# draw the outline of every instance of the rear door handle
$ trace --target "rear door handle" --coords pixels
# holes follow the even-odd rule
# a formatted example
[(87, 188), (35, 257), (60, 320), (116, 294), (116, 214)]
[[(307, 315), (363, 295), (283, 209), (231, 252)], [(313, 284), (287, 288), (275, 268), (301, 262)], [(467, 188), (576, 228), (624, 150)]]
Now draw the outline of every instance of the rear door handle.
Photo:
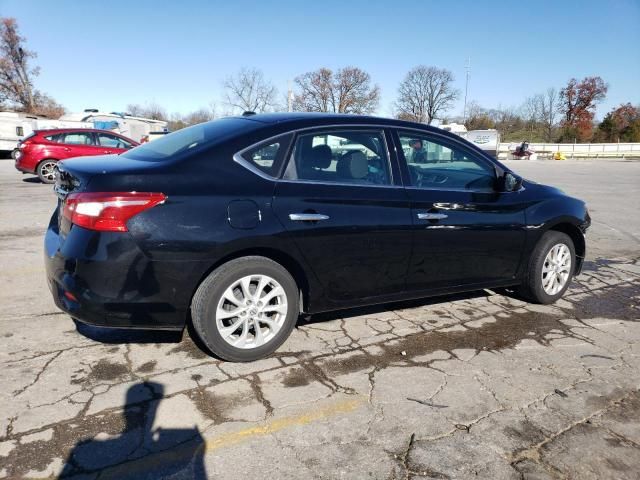
[(418, 219), (423, 220), (439, 220), (448, 218), (448, 215), (440, 213), (418, 213), (417, 215)]
[(314, 213), (293, 213), (289, 214), (290, 221), (317, 221), (328, 220), (330, 217), (326, 215)]

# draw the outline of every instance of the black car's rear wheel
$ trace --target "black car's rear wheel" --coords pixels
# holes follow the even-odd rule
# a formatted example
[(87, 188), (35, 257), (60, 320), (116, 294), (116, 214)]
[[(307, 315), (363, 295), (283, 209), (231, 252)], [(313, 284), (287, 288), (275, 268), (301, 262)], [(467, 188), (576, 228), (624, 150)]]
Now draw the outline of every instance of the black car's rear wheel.
[(239, 362), (250, 361), (265, 357), (274, 351), (286, 340), (296, 323), (299, 311), (297, 285), (287, 270), (277, 263), (264, 257), (250, 256), (230, 261), (213, 271), (202, 283), (197, 290), (192, 301), (191, 310), (194, 329), (205, 345), (216, 355), (226, 360)]
[(57, 162), (56, 160), (49, 159), (41, 161), (38, 165), (36, 172), (38, 176), (43, 183), (51, 184), (55, 182), (55, 170)]
[(528, 270), (520, 290), (521, 294), (528, 299), (536, 303), (547, 304), (553, 303), (561, 297), (568, 287), (575, 268), (575, 250), (573, 242), (569, 236), (561, 232), (549, 231), (542, 236), (529, 259)]

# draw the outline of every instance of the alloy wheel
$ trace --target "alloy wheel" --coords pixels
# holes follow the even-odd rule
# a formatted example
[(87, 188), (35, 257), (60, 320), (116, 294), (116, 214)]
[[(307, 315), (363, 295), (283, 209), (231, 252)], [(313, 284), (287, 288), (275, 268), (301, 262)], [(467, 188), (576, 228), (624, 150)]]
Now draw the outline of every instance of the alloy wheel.
[(41, 165), (40, 170), (42, 177), (51, 182), (55, 181), (55, 176), (56, 162), (50, 161), (46, 161)]
[(552, 296), (561, 291), (569, 280), (571, 271), (571, 261), (572, 263), (570, 248), (566, 245), (561, 243), (553, 246), (546, 255), (542, 269), (542, 286), (545, 293)]
[(266, 275), (250, 275), (235, 281), (225, 290), (220, 299), (216, 311), (216, 327), (221, 337), (229, 344), (236, 348), (247, 349), (259, 347), (271, 341), (282, 327), (285, 321), (288, 310), (287, 296), (283, 287), (274, 279)]

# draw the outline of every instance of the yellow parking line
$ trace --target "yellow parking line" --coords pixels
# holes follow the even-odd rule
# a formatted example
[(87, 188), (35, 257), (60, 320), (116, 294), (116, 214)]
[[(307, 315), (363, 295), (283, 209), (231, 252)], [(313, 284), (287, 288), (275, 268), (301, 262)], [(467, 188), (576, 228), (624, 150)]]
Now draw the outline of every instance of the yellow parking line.
[(352, 411), (359, 407), (364, 401), (363, 397), (358, 397), (333, 404), (326, 407), (297, 416), (287, 417), (272, 420), (262, 425), (245, 429), (235, 432), (223, 435), (217, 438), (206, 440), (206, 452), (239, 443), (248, 438), (267, 435), (290, 427), (306, 425), (315, 421), (335, 415)]
[[(366, 398), (360, 395), (338, 401), (326, 406), (303, 414), (273, 419), (260, 425), (224, 434), (205, 440), (204, 445), (200, 446), (202, 454), (206, 454), (221, 448), (238, 444), (248, 440), (281, 431), (288, 428), (307, 425), (326, 418), (350, 412), (355, 410), (366, 402)], [(143, 474), (148, 471), (178, 462), (194, 455), (193, 446), (187, 443), (166, 451), (157, 452), (144, 457), (111, 467), (106, 468), (100, 471), (100, 479), (119, 479), (124, 477), (131, 478), (137, 474)]]

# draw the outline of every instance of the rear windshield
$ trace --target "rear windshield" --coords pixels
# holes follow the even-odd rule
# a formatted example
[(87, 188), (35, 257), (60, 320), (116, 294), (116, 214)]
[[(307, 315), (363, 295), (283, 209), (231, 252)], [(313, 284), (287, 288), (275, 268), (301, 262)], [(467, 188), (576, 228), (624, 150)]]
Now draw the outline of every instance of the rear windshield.
[(221, 141), (256, 128), (257, 123), (239, 118), (225, 118), (188, 127), (136, 147), (121, 155), (131, 159), (147, 161), (160, 161), (167, 160), (186, 152), (194, 153)]

